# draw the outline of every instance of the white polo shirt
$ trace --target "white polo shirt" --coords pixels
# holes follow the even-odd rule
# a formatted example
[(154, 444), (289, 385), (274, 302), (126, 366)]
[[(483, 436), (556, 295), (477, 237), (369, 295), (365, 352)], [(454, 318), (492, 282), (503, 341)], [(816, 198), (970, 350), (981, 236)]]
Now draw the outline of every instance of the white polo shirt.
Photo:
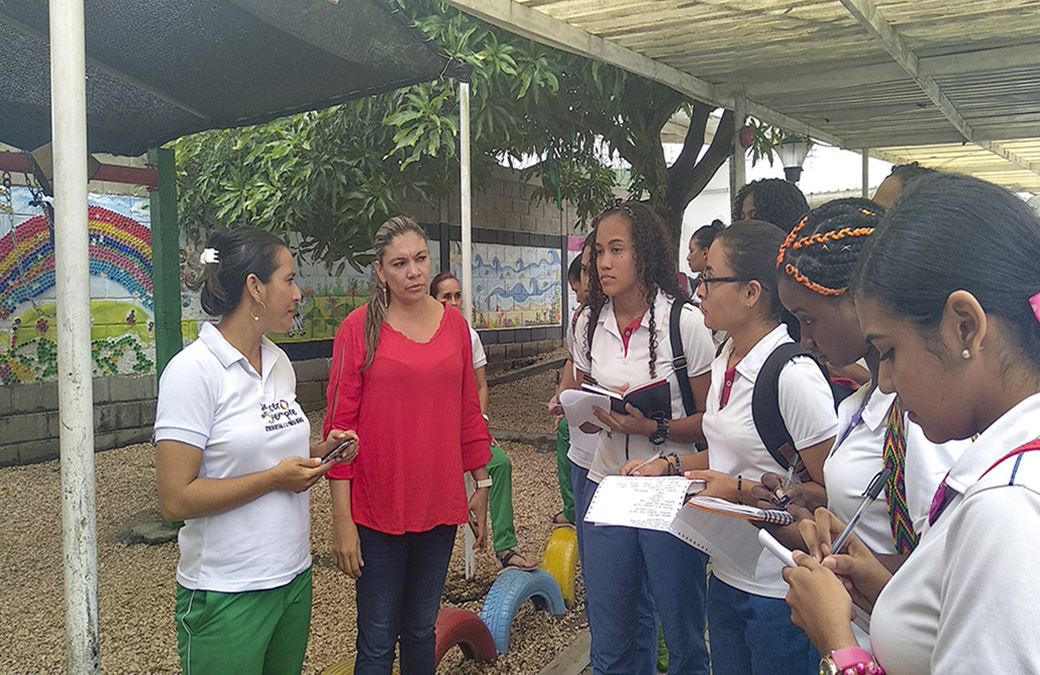
[[(601, 386), (616, 390), (625, 385), (635, 387), (651, 381), (649, 366), (650, 352), (649, 312), (643, 316), (638, 326), (630, 335), (627, 354), (614, 312), (612, 302), (609, 298), (599, 316), (592, 347), (591, 365), (586, 352), (586, 330), (591, 311), (583, 311), (575, 327), (573, 358), (578, 371), (591, 374)], [(589, 479), (597, 483), (608, 475), (617, 475), (628, 461), (649, 459), (659, 452), (685, 454), (693, 452), (691, 444), (668, 440), (659, 446), (652, 445), (647, 436), (633, 436), (600, 432), (597, 449), (589, 473)], [(686, 414), (674, 369), (669, 326), (672, 299), (659, 290), (654, 303), (656, 334), (656, 378), (669, 380), (673, 420), (684, 418)], [(680, 328), (688, 376), (692, 379), (709, 371), (714, 352), (710, 330), (704, 325), (702, 312), (688, 303), (680, 314)]]
[[(896, 397), (866, 384), (839, 404), (837, 442), (823, 467), (829, 508), (843, 522), (848, 522), (862, 503), (863, 493), (873, 478), (882, 468), (888, 413)], [(941, 445), (929, 442), (920, 427), (909, 420), (904, 412), (904, 426), (906, 434), (906, 455), (904, 479), (909, 513), (918, 536), (925, 527), (931, 500), (939, 483), (957, 458), (970, 445), (970, 441), (952, 441)], [(891, 529), (887, 502), (882, 492), (882, 497), (869, 504), (856, 527), (855, 533), (872, 552), (884, 555), (897, 555)], [(857, 608), (857, 628), (864, 629), (855, 636), (865, 648), (869, 644), (866, 630), (869, 626), (870, 615)], [(862, 409), (861, 420), (853, 426), (853, 417)]]
[[(587, 471), (591, 467), (599, 441), (599, 433), (590, 434), (583, 432), (579, 427), (569, 426), (569, 433), (570, 443), (567, 456), (570, 461)], [(572, 361), (572, 375), (577, 382), (578, 376), (578, 369), (574, 361), (574, 324), (580, 315), (576, 313), (572, 321), (568, 322), (566, 330), (566, 345)]]
[[(732, 476), (741, 476), (756, 483), (765, 472), (784, 473), (785, 469), (771, 456), (757, 432), (752, 413), (752, 399), (754, 384), (765, 361), (777, 346), (793, 341), (782, 323), (758, 342), (738, 364), (727, 405), (720, 407), (728, 361), (733, 349), (732, 341), (727, 342), (711, 366), (711, 382), (702, 428), (708, 444), (709, 469)], [(830, 384), (810, 357), (798, 357), (788, 362), (779, 372), (779, 408), (796, 448), (801, 451), (835, 436), (837, 421)], [(755, 595), (777, 598), (786, 597), (787, 585), (780, 576), (784, 564), (764, 549), (756, 570), (754, 581), (721, 560), (712, 560), (713, 574), (729, 585)]]
[(473, 363), (474, 371), (486, 367), (488, 360), (481, 340), (477, 332), (470, 326), (471, 341), (472, 345)]
[[(199, 339), (177, 354), (166, 367), (160, 380), (155, 427), (156, 441), (175, 441), (203, 449), (199, 478), (226, 479), (270, 469), (289, 456), (309, 457), (310, 424), (296, 400), (296, 379), (294, 369), (283, 351), (265, 337), (261, 345), (262, 374), (257, 374), (244, 355), (232, 346), (212, 323), (202, 324)], [(177, 572), (178, 583), (189, 589), (229, 592), (270, 589), (285, 585), (310, 566), (309, 493), (274, 491), (224, 513), (187, 520), (179, 534), (180, 556)]]
[(983, 477), (988, 469), (1010, 452), (1040, 436), (1040, 394), (1034, 394), (1001, 416), (955, 461), (945, 484), (956, 493), (935, 525), (925, 531), (919, 545), (882, 591), (875, 605), (871, 627), (871, 643), (874, 656), (890, 675), (937, 673), (1040, 673), (1040, 596), (1037, 571), (1040, 558), (1040, 451), (1028, 452), (1000, 464)]

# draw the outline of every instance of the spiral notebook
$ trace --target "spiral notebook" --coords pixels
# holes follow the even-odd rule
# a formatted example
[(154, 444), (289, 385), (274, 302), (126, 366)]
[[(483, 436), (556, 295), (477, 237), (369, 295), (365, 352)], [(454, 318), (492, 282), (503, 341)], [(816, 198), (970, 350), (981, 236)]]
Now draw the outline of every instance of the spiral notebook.
[(795, 518), (785, 510), (763, 509), (751, 506), (738, 504), (722, 499), (711, 497), (694, 497), (688, 502), (691, 507), (729, 517), (758, 522), (783, 526), (795, 523)]

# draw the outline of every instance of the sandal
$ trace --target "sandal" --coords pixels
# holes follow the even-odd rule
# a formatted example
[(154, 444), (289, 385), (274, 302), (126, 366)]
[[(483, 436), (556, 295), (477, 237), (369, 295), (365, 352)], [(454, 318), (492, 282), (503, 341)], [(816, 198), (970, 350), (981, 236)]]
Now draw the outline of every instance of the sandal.
[(508, 549), (500, 553), (496, 552), (495, 557), (499, 567), (499, 573), (511, 568), (518, 569), (522, 571), (531, 571), (537, 568), (537, 563), (532, 563), (528, 561), (514, 549)]
[(553, 517), (551, 521), (554, 527), (557, 527), (569, 525), (573, 525), (574, 524), (565, 517), (565, 512), (561, 510)]

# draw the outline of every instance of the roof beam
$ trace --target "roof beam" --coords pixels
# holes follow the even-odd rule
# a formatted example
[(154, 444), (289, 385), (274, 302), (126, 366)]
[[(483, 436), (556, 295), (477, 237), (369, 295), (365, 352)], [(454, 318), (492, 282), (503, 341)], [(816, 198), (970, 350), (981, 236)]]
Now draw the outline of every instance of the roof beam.
[(1023, 168), (1040, 175), (1040, 163), (1031, 162), (992, 142), (977, 140), (975, 133), (971, 126), (947, 97), (933, 77), (922, 73), (917, 55), (908, 47), (901, 36), (881, 14), (872, 0), (840, 0), (843, 5), (867, 31), (913, 79), (940, 111), (965, 139)]
[[(735, 97), (732, 92), (722, 92), (712, 83), (662, 63), (512, 0), (445, 0), (448, 4), (470, 15), (521, 36), (558, 49), (615, 66), (632, 73), (666, 85), (691, 98), (729, 109), (733, 109)], [(748, 113), (764, 122), (780, 127), (789, 132), (805, 135), (835, 145), (842, 145), (842, 139), (832, 134), (753, 101), (748, 100)]]

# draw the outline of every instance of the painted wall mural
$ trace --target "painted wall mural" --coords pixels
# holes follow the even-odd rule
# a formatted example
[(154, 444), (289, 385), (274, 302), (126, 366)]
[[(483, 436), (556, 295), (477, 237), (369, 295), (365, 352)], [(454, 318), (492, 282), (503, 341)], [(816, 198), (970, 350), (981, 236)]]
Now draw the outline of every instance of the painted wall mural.
[[(154, 372), (154, 330), (150, 222), (147, 199), (93, 195), (88, 196), (93, 372), (94, 376)], [(47, 217), (33, 201), (29, 190), (13, 187), (10, 192), (0, 191), (0, 332), (8, 337), (0, 345), (0, 384), (7, 386), (55, 379), (57, 374), (55, 278), (53, 238)]]
[[(478, 243), (473, 245), (474, 329), (491, 330), (557, 326), (561, 325), (562, 306), (561, 265), (559, 250), (552, 248)], [(459, 243), (451, 242), (451, 270), (461, 278), (461, 247)]]

